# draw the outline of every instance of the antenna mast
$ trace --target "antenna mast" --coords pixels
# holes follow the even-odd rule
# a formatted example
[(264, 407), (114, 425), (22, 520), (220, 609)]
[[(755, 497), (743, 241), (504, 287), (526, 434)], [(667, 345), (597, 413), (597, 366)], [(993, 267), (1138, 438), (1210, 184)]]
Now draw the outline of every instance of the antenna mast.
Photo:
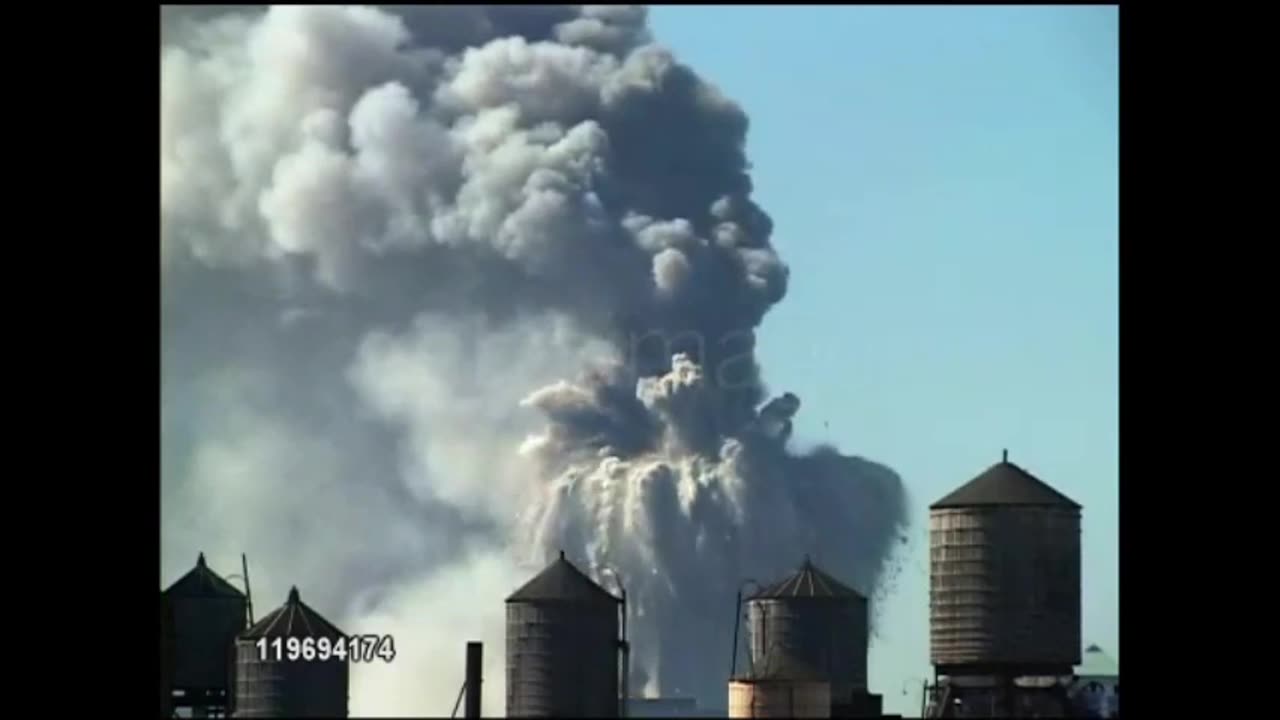
[(246, 593), (246, 605), (248, 616), (249, 626), (254, 625), (254, 620), (252, 603), (246, 554), (242, 552), (242, 567)]

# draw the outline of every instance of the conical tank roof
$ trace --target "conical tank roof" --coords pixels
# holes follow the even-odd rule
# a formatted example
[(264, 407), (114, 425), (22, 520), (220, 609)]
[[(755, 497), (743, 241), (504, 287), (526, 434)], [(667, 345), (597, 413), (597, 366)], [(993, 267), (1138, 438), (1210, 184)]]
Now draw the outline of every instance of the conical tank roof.
[(268, 614), (241, 635), (242, 639), (308, 637), (337, 639), (346, 635), (302, 600), (296, 586), (291, 589), (286, 604)]
[(807, 598), (814, 599), (866, 599), (861, 594), (816, 567), (806, 555), (797, 572), (786, 578), (762, 589), (750, 597), (750, 600)]
[(202, 598), (245, 599), (245, 594), (229, 582), (216, 574), (207, 567), (203, 553), (200, 553), (194, 568), (176, 581), (163, 592), (168, 598)]
[(931, 505), (931, 509), (954, 508), (984, 506), (1058, 506), (1080, 509), (1080, 505), (1017, 465), (1008, 461), (1008, 454), (1005, 450), (1003, 460)]
[(559, 557), (540, 573), (507, 598), (507, 603), (530, 602), (572, 602), (619, 603), (620, 599), (603, 589), (566, 559), (562, 550)]
[(1086, 648), (1081, 663), (1075, 668), (1075, 675), (1085, 677), (1118, 677), (1119, 673), (1118, 663), (1096, 644), (1092, 644)]

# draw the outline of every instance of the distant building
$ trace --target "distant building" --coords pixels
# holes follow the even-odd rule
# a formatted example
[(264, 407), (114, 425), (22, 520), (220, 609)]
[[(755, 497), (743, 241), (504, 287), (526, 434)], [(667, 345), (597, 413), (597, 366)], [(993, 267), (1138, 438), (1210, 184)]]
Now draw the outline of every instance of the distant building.
[(1073, 685), (1071, 695), (1077, 706), (1085, 712), (1087, 717), (1100, 718), (1113, 718), (1119, 716), (1119, 664), (1096, 644), (1086, 648), (1081, 663), (1076, 669), (1076, 679)]

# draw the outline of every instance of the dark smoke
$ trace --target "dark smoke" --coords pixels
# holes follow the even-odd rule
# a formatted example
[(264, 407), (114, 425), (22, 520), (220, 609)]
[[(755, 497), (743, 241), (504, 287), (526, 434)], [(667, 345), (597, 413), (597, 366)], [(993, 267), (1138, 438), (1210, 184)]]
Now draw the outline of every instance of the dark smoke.
[[(493, 616), (448, 620), (446, 605), (412, 605), (447, 579), (483, 585), (465, 603), (501, 610), (501, 597), (561, 547), (598, 576), (611, 566), (623, 577), (632, 603), (637, 689), (697, 694), (705, 704), (722, 706), (734, 593), (741, 578), (777, 576), (807, 552), (870, 595), (905, 515), (901, 483), (889, 469), (824, 448), (802, 455), (787, 449), (797, 397), (767, 398), (755, 357), (756, 327), (786, 291), (787, 271), (770, 244), (771, 220), (754, 202), (744, 147), (748, 124), (743, 110), (651, 41), (641, 7), (559, 6), (373, 8), (369, 7), (166, 8), (162, 14), (163, 522), (167, 577), (189, 564), (198, 547), (256, 557), (269, 590), (297, 582), (314, 601), (353, 623), (399, 623), (406, 633), (436, 637), (472, 620), (501, 637)], [(407, 660), (395, 668), (409, 679), (356, 681), (352, 705), (382, 712), (436, 712), (456, 689), (422, 687), (420, 669)], [(396, 692), (400, 705), (375, 700)]]

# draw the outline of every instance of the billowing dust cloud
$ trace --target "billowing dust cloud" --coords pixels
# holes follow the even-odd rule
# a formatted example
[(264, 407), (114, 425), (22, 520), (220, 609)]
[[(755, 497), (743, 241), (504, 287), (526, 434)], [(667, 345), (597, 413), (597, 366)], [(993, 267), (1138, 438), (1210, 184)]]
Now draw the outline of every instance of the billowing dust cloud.
[(825, 448), (802, 453), (788, 448), (796, 396), (767, 397), (754, 356), (757, 327), (786, 291), (788, 272), (771, 245), (772, 220), (754, 203), (744, 146), (748, 123), (741, 108), (651, 40), (644, 9), (632, 7), (201, 7), (163, 10), (161, 151), (163, 583), (187, 569), (202, 548), (217, 571), (236, 572), (240, 551), (248, 552), (259, 615), (281, 602), (290, 585), (348, 632), (395, 633), (399, 657), (388, 665), (356, 668), (351, 707), (355, 713), (441, 714), (450, 710), (462, 680), (463, 642), (486, 640), (486, 712), (502, 711), (502, 599), (560, 550), (612, 588), (607, 566), (624, 580), (630, 603), (634, 688), (647, 694), (695, 694), (704, 705), (723, 706), (736, 592), (743, 578), (773, 579), (808, 554), (869, 595), (875, 591), (906, 512), (902, 486), (890, 469)]

